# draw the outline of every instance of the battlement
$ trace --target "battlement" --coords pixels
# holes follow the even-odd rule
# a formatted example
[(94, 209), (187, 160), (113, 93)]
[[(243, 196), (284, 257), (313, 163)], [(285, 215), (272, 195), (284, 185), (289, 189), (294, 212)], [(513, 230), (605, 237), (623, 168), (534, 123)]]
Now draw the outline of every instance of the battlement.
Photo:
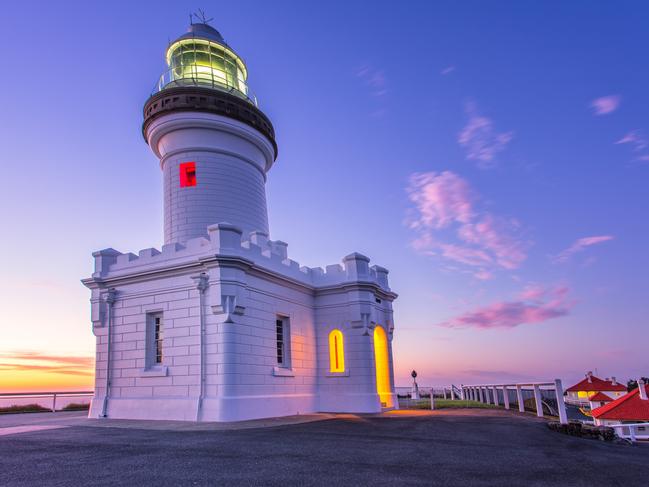
[(258, 231), (250, 233), (247, 239), (243, 239), (242, 230), (235, 226), (227, 223), (220, 223), (207, 227), (208, 236), (191, 239), (182, 244), (174, 243), (163, 245), (161, 249), (149, 248), (140, 250), (137, 255), (133, 253), (122, 253), (111, 248), (94, 252), (95, 268), (92, 277), (96, 279), (120, 277), (126, 277), (132, 274), (165, 269), (192, 263), (213, 255), (243, 258), (251, 262), (255, 265), (312, 287), (323, 287), (332, 286), (347, 282), (370, 282), (376, 284), (386, 291), (390, 291), (388, 280), (388, 270), (377, 265), (369, 266), (370, 258), (358, 253), (352, 253), (343, 258), (341, 263), (328, 265), (324, 268), (303, 266), (288, 257), (288, 244), (279, 240), (270, 240), (268, 234)]

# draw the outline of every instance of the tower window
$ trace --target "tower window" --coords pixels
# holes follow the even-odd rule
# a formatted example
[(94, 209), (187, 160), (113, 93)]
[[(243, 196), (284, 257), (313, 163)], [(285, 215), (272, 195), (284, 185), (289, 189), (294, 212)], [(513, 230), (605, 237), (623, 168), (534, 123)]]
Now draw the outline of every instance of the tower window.
[(187, 187), (196, 186), (196, 167), (195, 162), (184, 162), (180, 164), (180, 187)]
[(276, 322), (276, 354), (278, 366), (283, 367), (290, 368), (290, 331), (288, 318), (282, 317), (277, 317)]
[(329, 335), (330, 370), (331, 373), (343, 372), (345, 371), (344, 356), (344, 350), (343, 335), (341, 331), (337, 329), (331, 331)]

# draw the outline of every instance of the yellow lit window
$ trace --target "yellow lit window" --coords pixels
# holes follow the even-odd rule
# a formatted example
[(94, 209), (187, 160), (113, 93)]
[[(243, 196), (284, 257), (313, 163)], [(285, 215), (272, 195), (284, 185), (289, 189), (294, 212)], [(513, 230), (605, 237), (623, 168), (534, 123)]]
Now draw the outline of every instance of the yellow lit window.
[(344, 372), (345, 368), (344, 359), (344, 352), (343, 335), (340, 330), (335, 329), (329, 333), (330, 368), (330, 372)]
[(380, 326), (376, 326), (374, 330), (374, 347), (375, 357), (376, 379), (377, 392), (384, 407), (392, 407), (389, 362), (388, 340), (385, 330)]
[(586, 391), (578, 391), (578, 397), (581, 398), (588, 398), (588, 392)]

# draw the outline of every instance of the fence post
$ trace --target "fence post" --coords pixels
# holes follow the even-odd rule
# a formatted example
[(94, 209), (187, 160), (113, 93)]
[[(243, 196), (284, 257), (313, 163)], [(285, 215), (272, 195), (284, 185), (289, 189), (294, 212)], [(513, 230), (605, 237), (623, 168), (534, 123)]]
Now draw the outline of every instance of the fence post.
[(541, 395), (540, 386), (536, 384), (534, 386), (534, 397), (536, 406), (537, 416), (539, 417), (543, 417), (543, 408)]
[(431, 388), (430, 392), (431, 410), (433, 410), (435, 409), (434, 404), (434, 389)]
[(503, 391), (504, 406), (506, 410), (509, 410), (510, 408), (509, 397), (508, 392), (508, 388), (505, 384), (502, 389)]
[(492, 389), (493, 400), (493, 404), (499, 406), (499, 403), (498, 390), (496, 386), (493, 386)]
[(453, 385), (451, 385), (450, 390), (450, 398), (451, 400), (455, 400), (455, 394), (454, 390)]
[(524, 398), (523, 397), (522, 390), (522, 386), (518, 385), (516, 385), (517, 403), (518, 401), (519, 412), (525, 412)]
[(53, 393), (52, 410), (52, 412), (56, 412), (56, 400), (57, 394), (55, 393)]
[(555, 382), (555, 391), (556, 395), (557, 407), (559, 415), (560, 423), (563, 424), (568, 424), (567, 412), (564, 400), (563, 393), (562, 383), (560, 379), (555, 379), (554, 384)]

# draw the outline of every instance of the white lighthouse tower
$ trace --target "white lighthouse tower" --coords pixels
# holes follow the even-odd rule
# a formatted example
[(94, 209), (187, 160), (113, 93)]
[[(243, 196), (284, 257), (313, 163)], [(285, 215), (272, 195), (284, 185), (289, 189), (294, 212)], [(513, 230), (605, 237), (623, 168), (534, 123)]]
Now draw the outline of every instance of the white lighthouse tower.
[(171, 43), (165, 53), (167, 68), (144, 108), (143, 136), (158, 159), (164, 176), (164, 244), (160, 250), (149, 248), (134, 254), (107, 249), (95, 252), (95, 272), (82, 282), (91, 290), (93, 332), (97, 338), (95, 395), (89, 415), (93, 417), (227, 421), (316, 412), (375, 412), (396, 406), (392, 357), (393, 316), (391, 303), (397, 296), (389, 288), (386, 268), (369, 265), (369, 258), (355, 252), (325, 269), (303, 267), (288, 257), (286, 242), (270, 240), (265, 190), (266, 176), (278, 155), (273, 125), (260, 109), (247, 84), (248, 73), (245, 63), (214, 28), (204, 22), (190, 25), (189, 31)]

